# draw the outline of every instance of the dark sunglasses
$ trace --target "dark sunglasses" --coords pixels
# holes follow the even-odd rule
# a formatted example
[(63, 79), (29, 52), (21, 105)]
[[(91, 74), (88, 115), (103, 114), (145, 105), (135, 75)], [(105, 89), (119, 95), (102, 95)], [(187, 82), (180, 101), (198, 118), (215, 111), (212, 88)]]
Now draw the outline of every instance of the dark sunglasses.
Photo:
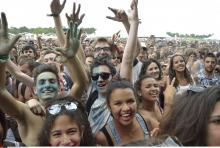
[(96, 73), (91, 76), (91, 77), (93, 81), (97, 81), (99, 77), (99, 76), (104, 80), (110, 79), (109, 78), (111, 74), (106, 72), (101, 72), (103, 73)]
[(75, 102), (65, 102), (67, 103), (54, 104), (48, 107), (47, 109), (48, 113), (52, 115), (57, 115), (55, 114), (61, 113), (59, 112), (63, 109), (65, 109), (69, 111), (75, 111), (77, 108), (77, 104), (79, 103)]

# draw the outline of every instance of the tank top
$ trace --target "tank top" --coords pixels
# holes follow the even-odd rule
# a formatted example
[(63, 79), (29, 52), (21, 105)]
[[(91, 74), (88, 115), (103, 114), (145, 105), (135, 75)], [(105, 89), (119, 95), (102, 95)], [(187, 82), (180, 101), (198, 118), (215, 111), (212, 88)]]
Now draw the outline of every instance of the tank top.
[[(114, 145), (108, 130), (107, 129), (106, 127), (107, 125), (111, 133), (113, 139), (115, 143), (115, 145), (119, 146), (120, 144), (121, 146), (121, 139), (115, 127), (115, 125), (113, 121), (114, 120), (112, 120), (108, 122), (106, 126), (101, 129), (102, 133), (103, 132), (107, 139), (109, 146), (114, 146)], [(147, 125), (145, 121), (142, 116), (138, 113), (137, 112), (135, 116), (142, 129), (144, 133), (144, 138), (147, 139), (150, 137), (149, 130)]]

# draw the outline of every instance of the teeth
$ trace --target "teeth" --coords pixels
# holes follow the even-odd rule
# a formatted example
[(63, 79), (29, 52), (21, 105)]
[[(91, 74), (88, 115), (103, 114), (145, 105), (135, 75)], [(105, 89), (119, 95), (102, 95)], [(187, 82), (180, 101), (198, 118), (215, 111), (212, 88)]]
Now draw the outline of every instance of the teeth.
[(105, 86), (105, 84), (98, 84), (99, 87), (101, 87)]
[(51, 93), (53, 91), (47, 90), (45, 90), (44, 93)]
[(123, 117), (127, 117), (131, 115), (129, 114), (125, 114), (121, 115)]

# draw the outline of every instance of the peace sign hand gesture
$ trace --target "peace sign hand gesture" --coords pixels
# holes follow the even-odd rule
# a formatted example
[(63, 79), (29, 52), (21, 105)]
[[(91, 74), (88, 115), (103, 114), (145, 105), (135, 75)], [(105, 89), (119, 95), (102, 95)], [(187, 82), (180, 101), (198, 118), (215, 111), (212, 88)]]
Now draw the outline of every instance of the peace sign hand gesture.
[(177, 78), (174, 77), (171, 82), (169, 76), (167, 76), (166, 84), (166, 88), (164, 92), (165, 100), (164, 99), (165, 103), (165, 106), (167, 104), (172, 105), (173, 101), (173, 98), (176, 93), (176, 88), (174, 87), (175, 79)]

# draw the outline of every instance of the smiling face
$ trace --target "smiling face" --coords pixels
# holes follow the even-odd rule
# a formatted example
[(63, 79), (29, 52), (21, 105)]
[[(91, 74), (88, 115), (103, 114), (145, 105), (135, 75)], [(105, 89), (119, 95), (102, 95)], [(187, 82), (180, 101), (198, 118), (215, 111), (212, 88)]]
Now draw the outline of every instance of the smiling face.
[(72, 120), (69, 116), (65, 115), (60, 115), (55, 119), (54, 123), (51, 128), (49, 135), (49, 142), (51, 145), (52, 146), (80, 146), (81, 137), (80, 130), (80, 129), (76, 122)]
[(185, 62), (182, 56), (177, 55), (177, 57), (176, 55), (173, 59), (173, 68), (172, 66), (173, 70), (175, 70), (177, 72), (183, 72), (184, 71), (186, 67)]
[(133, 91), (129, 88), (120, 88), (113, 90), (113, 91), (110, 96), (109, 103), (109, 105), (108, 103), (111, 112), (113, 116), (115, 121), (120, 124), (124, 126), (130, 125), (133, 122), (135, 114), (137, 110), (137, 105), (135, 96)]
[(158, 65), (156, 63), (152, 62), (148, 67), (146, 71), (146, 75), (150, 76), (156, 79), (160, 78), (159, 77), (160, 71)]
[(112, 78), (111, 74), (109, 73), (111, 73), (109, 67), (105, 65), (100, 65), (94, 68), (93, 69), (92, 75), (98, 75), (96, 74), (106, 73), (110, 74), (108, 79), (104, 80), (106, 79), (104, 79), (99, 75), (98, 79), (95, 81), (94, 81), (96, 85), (97, 89), (100, 94), (105, 93), (110, 82)]
[(35, 91), (36, 91), (36, 95), (39, 97), (40, 101), (40, 102), (45, 103), (45, 101), (46, 101), (53, 98), (57, 96), (59, 91), (59, 83), (55, 74), (51, 72), (44, 72), (40, 74), (37, 77)]
[(210, 117), (207, 130), (208, 130), (207, 133), (207, 146), (220, 146), (220, 101), (218, 101), (215, 106), (213, 111)]
[(108, 42), (106, 42), (102, 41), (104, 42), (99, 42), (95, 45), (94, 50), (94, 58), (106, 56), (111, 56), (112, 52), (111, 54), (110, 45), (109, 46)]
[(158, 82), (153, 78), (146, 78), (142, 80), (140, 89), (138, 93), (140, 97), (141, 95), (142, 99), (142, 100), (151, 101), (156, 101), (158, 99), (160, 90)]

